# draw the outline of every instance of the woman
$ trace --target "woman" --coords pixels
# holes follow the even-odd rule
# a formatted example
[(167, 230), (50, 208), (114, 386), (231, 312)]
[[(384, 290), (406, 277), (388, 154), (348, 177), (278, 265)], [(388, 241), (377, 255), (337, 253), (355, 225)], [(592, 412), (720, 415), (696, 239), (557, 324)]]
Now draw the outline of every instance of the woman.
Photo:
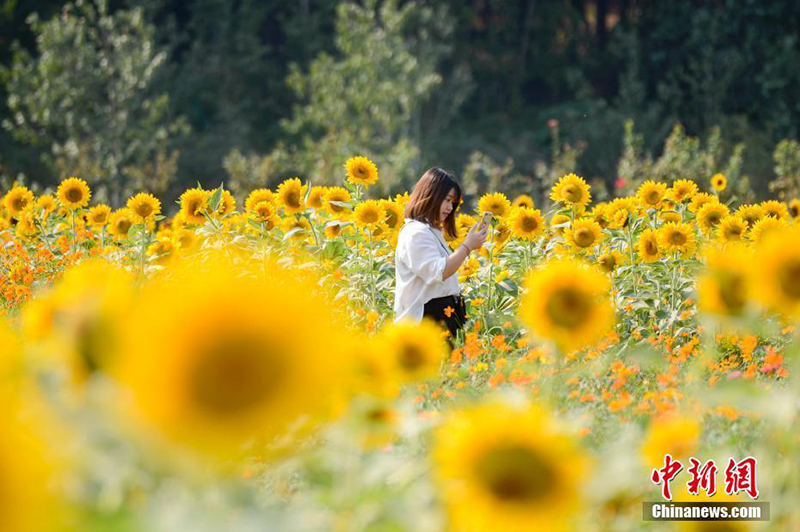
[(453, 176), (441, 168), (432, 168), (426, 171), (414, 188), (405, 209), (406, 221), (399, 234), (395, 257), (396, 272), (395, 321), (408, 319), (419, 322), (426, 316), (446, 325), (453, 340), (466, 319), (465, 307), (456, 275), (457, 270), (471, 252), (483, 245), (488, 231), (487, 227), (473, 227), (456, 250), (452, 251), (443, 236), (443, 229), (451, 238), (456, 236), (455, 216), (462, 194), (461, 189)]

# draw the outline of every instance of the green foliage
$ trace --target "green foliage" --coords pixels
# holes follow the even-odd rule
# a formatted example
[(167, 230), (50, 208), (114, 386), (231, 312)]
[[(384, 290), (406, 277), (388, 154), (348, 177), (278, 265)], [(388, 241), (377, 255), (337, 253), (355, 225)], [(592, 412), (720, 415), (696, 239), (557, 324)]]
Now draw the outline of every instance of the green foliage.
[(154, 28), (145, 23), (141, 10), (120, 11), (110, 14), (105, 0), (94, 3), (78, 0), (73, 4), (67, 4), (59, 16), (43, 22), (35, 13), (28, 18), (31, 29), (37, 36), (38, 55), (34, 56), (15, 45), (12, 66), (2, 72), (7, 80), (8, 104), (13, 116), (2, 123), (19, 140), (49, 147), (48, 162), (58, 170), (62, 178), (72, 174), (79, 175), (96, 187), (98, 199), (105, 198), (118, 205), (124, 200), (123, 195), (134, 187), (143, 185), (158, 191), (164, 175), (151, 182), (145, 167), (161, 165), (174, 158), (174, 153), (166, 154), (169, 139), (184, 131), (184, 123), (168, 116), (168, 98), (166, 94), (150, 95), (147, 91), (155, 73), (166, 60), (165, 54), (156, 51), (153, 44)]
[(354, 153), (372, 157), (380, 167), (381, 177), (374, 193), (381, 193), (410, 183), (419, 174), (419, 135), (414, 126), (420, 118), (421, 105), (442, 81), (435, 69), (438, 62), (448, 51), (447, 47), (433, 46), (451, 31), (449, 20), (433, 8), (413, 2), (401, 6), (395, 1), (379, 2), (372, 0), (362, 6), (354, 3), (343, 3), (337, 8), (336, 29), (336, 56), (321, 52), (305, 72), (297, 65), (292, 66), (288, 82), (302, 103), (295, 108), (292, 118), (283, 123), (286, 131), (300, 139), (299, 144), (289, 150), (296, 172), (317, 182), (330, 182), (341, 176), (343, 162)]
[(777, 178), (769, 184), (770, 191), (776, 191), (780, 200), (786, 200), (800, 197), (800, 143), (793, 139), (784, 139), (776, 147), (773, 157), (775, 165), (775, 173)]
[(742, 177), (741, 171), (744, 147), (741, 143), (734, 146), (727, 158), (720, 128), (713, 126), (703, 148), (701, 138), (688, 136), (681, 124), (676, 124), (666, 141), (661, 155), (655, 161), (649, 153), (643, 153), (643, 136), (634, 132), (633, 121), (628, 121), (625, 126), (624, 151), (618, 167), (619, 176), (623, 178), (626, 191), (633, 192), (647, 179), (668, 183), (683, 179), (691, 180), (697, 182), (701, 189), (707, 189), (711, 176), (719, 172), (725, 174), (730, 188), (743, 197), (751, 194), (747, 180)]

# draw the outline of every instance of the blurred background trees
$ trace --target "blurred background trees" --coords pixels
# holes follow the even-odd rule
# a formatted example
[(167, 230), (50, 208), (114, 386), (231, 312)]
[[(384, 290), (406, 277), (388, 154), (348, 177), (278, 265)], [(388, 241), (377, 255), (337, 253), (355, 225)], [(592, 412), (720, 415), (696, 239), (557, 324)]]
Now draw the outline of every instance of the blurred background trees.
[[(733, 172), (734, 181), (760, 198), (770, 194), (769, 182), (785, 196), (797, 180), (792, 145), (779, 142), (800, 137), (800, 21), (795, 0), (756, 1), (532, 0), (368, 0), (357, 2), (334, 0), (267, 1), (253, 0), (109, 0), (107, 14), (102, 0), (72, 6), (58, 0), (6, 0), (0, 4), (0, 62), (4, 67), (0, 114), (7, 126), (0, 134), (0, 172), (9, 180), (23, 174), (44, 187), (71, 173), (125, 187), (159, 188), (173, 196), (195, 182), (210, 186), (226, 179), (234, 189), (273, 184), (292, 175), (323, 183), (338, 177), (344, 158), (357, 152), (372, 157), (382, 171), (380, 194), (402, 190), (427, 167), (440, 164), (474, 181), (478, 192), (491, 177), (511, 192), (526, 191), (541, 200), (547, 182), (564, 168), (572, 168), (612, 194), (622, 178), (631, 187), (642, 168), (707, 181), (709, 172)], [(93, 15), (113, 22), (115, 38), (127, 42), (127, 48), (103, 50), (102, 40), (90, 38)], [(112, 120), (107, 106), (117, 98), (129, 112)], [(696, 155), (704, 162), (688, 168), (680, 160)], [(86, 39), (58, 41), (86, 30)], [(60, 58), (45, 69), (48, 50)], [(130, 91), (114, 97), (107, 87)]]

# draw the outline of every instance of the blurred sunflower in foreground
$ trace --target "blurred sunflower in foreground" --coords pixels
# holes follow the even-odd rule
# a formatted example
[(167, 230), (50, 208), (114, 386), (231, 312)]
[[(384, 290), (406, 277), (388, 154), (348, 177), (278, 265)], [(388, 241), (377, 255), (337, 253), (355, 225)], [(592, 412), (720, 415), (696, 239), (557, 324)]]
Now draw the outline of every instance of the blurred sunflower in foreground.
[(563, 351), (570, 351), (592, 342), (607, 332), (614, 325), (614, 310), (608, 294), (611, 286), (608, 277), (600, 270), (572, 260), (561, 260), (551, 262), (542, 268), (532, 272), (526, 280), (526, 292), (520, 304), (520, 315), (536, 336), (554, 341)]
[(581, 486), (588, 473), (589, 461), (574, 438), (559, 427), (549, 414), (538, 408), (516, 408), (495, 402), (452, 413), (436, 432), (433, 454), (438, 478), (453, 531), (497, 531), (564, 530), (570, 528), (570, 518), (580, 507)]
[(204, 262), (184, 260), (166, 275), (143, 288), (141, 300), (127, 322), (122, 357), (116, 374), (131, 392), (135, 409), (140, 418), (183, 446), (221, 458), (238, 456), (248, 443), (267, 444), (328, 415), (334, 394), (340, 390), (346, 350), (345, 332), (336, 326), (325, 302), (317, 296), (314, 283), (270, 263), (259, 267), (258, 276), (218, 256)]

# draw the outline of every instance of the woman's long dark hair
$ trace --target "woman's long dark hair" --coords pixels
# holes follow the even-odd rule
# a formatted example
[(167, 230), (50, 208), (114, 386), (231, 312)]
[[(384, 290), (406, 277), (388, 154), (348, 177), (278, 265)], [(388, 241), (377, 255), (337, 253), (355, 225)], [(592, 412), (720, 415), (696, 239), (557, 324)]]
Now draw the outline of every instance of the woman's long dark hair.
[(462, 193), (460, 186), (452, 174), (438, 167), (432, 167), (425, 172), (415, 186), (405, 209), (405, 217), (430, 224), (434, 227), (439, 227), (439, 221), (441, 205), (450, 191), (454, 188), (456, 197), (453, 204), (453, 209), (441, 225), (449, 237), (456, 238), (457, 235), (455, 221), (456, 212), (461, 201)]

